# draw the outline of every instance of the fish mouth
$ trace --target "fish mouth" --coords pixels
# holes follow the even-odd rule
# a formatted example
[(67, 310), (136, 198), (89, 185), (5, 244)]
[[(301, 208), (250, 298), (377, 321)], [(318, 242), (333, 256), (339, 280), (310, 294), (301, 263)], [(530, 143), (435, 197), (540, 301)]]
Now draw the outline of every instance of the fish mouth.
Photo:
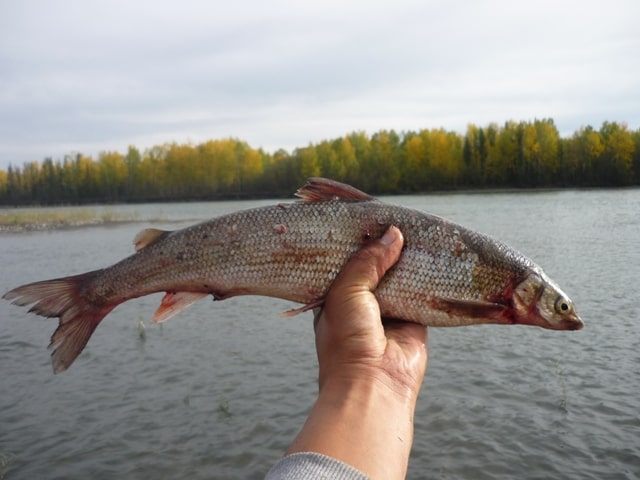
[(533, 325), (537, 325), (547, 329), (561, 331), (575, 331), (580, 330), (584, 328), (584, 323), (578, 315), (571, 315), (570, 317), (564, 318), (559, 321), (555, 322), (549, 322), (545, 320), (543, 324), (535, 322), (530, 323)]
[(584, 323), (579, 316), (576, 315), (570, 318), (563, 319), (560, 323), (560, 330), (580, 330), (584, 328)]

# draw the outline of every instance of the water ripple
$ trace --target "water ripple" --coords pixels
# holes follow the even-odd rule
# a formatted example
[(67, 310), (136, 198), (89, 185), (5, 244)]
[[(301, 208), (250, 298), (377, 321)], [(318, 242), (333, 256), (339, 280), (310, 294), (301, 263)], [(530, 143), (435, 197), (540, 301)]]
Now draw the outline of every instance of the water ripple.
[[(458, 479), (637, 479), (640, 465), (640, 354), (636, 324), (640, 315), (637, 288), (640, 283), (640, 249), (634, 248), (640, 235), (640, 191), (596, 191), (592, 192), (548, 192), (539, 194), (455, 195), (404, 198), (411, 206), (449, 215), (456, 220), (502, 238), (535, 257), (574, 299), (587, 325), (583, 332), (550, 332), (528, 327), (485, 327), (430, 331), (430, 364), (416, 412), (415, 440), (407, 478)], [(153, 478), (261, 479), (301, 428), (317, 392), (317, 363), (310, 315), (282, 320), (278, 313), (291, 307), (287, 302), (247, 297), (214, 303), (200, 302), (162, 326), (147, 323), (160, 299), (156, 295), (119, 306), (101, 326), (76, 364), (65, 374), (52, 376), (46, 346), (57, 322), (38, 318), (0, 301), (0, 362), (4, 373), (0, 396), (0, 459), (10, 458), (6, 479)], [(1, 291), (33, 280), (97, 268), (129, 255), (131, 239), (143, 225), (122, 225), (115, 228), (0, 236)], [(194, 207), (209, 215), (234, 206), (213, 203)], [(172, 217), (192, 207), (179, 205), (171, 207)], [(144, 340), (137, 326), (141, 319), (146, 323)], [(96, 250), (96, 244), (114, 247)]]

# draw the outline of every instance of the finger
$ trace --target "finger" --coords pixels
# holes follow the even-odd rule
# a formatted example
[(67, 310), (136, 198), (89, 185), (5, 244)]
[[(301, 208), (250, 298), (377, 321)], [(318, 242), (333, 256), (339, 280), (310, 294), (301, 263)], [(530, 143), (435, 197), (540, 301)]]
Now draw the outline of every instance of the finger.
[(378, 347), (385, 342), (378, 303), (372, 292), (386, 272), (399, 258), (403, 243), (403, 236), (398, 228), (390, 227), (382, 238), (372, 242), (358, 251), (342, 270), (329, 291), (321, 313), (316, 319), (314, 326), (317, 336), (322, 332), (330, 335), (332, 345), (346, 338), (360, 337), (365, 345), (372, 341)]
[(343, 269), (334, 282), (327, 297), (327, 303), (334, 299), (338, 299), (346, 293), (356, 291), (367, 291), (372, 292), (377, 286), (379, 282), (390, 267), (398, 261), (401, 252), (404, 240), (401, 232), (397, 227), (391, 226), (381, 238), (364, 247), (356, 253)]

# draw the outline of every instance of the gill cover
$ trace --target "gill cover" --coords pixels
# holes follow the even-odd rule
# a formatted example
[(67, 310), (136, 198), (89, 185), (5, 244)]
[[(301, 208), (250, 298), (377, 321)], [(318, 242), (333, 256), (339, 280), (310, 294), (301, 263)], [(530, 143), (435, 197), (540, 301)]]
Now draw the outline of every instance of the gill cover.
[(567, 295), (551, 280), (541, 271), (533, 271), (518, 284), (513, 292), (513, 306), (516, 313), (517, 323), (533, 325), (555, 330), (579, 330), (585, 325), (575, 310), (573, 303)]

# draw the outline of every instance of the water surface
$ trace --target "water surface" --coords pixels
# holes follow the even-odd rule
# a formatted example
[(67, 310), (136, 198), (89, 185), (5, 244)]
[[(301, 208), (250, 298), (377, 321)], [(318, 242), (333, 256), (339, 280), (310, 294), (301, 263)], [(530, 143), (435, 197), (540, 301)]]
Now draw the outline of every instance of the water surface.
[[(530, 327), (484, 326), (430, 330), (430, 365), (417, 407), (415, 437), (408, 479), (554, 479), (640, 479), (640, 338), (638, 334), (640, 269), (640, 190), (440, 195), (393, 197), (389, 201), (439, 214), (506, 241), (541, 264), (574, 300), (587, 326), (580, 332), (554, 332)], [(43, 319), (0, 301), (0, 470), (9, 479), (149, 478), (240, 479), (262, 478), (298, 432), (315, 398), (317, 368), (310, 315), (282, 319), (278, 313), (293, 306), (287, 302), (257, 297), (240, 297), (221, 302), (201, 301), (159, 327), (148, 322), (162, 296), (154, 295), (120, 305), (99, 327), (83, 353), (67, 373), (52, 376), (46, 344), (58, 321)], [(133, 236), (155, 218), (154, 227), (171, 229), (241, 208), (272, 203), (268, 201), (114, 206), (141, 220), (136, 223), (45, 232), (0, 235), (0, 292), (30, 281), (82, 272), (108, 265), (131, 253)]]

